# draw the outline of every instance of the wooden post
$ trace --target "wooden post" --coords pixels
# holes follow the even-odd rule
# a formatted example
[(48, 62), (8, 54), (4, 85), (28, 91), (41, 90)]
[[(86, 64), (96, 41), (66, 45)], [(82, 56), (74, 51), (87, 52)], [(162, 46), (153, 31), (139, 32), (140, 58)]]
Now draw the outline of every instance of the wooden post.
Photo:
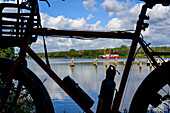
[(74, 58), (72, 58), (70, 63), (70, 67), (74, 67)]
[(137, 61), (137, 65), (139, 65), (139, 58)]
[(163, 64), (162, 63), (162, 60), (161, 59), (159, 65)]
[(107, 60), (104, 61), (104, 66), (107, 67)]
[(142, 69), (142, 61), (140, 61), (139, 66), (140, 69)]
[(104, 62), (105, 72), (107, 69), (107, 60), (105, 60)]
[(98, 67), (97, 66), (97, 57), (94, 61), (94, 66)]
[(124, 59), (124, 67), (126, 65), (126, 61)]
[(152, 70), (152, 63), (150, 63), (150, 73)]
[(150, 68), (152, 68), (152, 63), (150, 63)]
[(70, 66), (72, 75), (74, 75), (74, 66)]
[(94, 66), (95, 70), (96, 74), (97, 72), (97, 66)]
[(114, 61), (114, 66), (117, 66), (117, 58), (115, 58)]

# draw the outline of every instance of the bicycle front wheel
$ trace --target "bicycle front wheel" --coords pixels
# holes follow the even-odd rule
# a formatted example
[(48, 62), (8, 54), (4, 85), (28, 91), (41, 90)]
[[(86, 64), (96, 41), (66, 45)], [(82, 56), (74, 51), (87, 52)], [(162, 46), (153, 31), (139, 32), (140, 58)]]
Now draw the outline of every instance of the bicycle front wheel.
[[(20, 66), (15, 72), (15, 73), (12, 80), (12, 84), (10, 88), (9, 94), (6, 102), (1, 111), (1, 112), (20, 113), (54, 113), (54, 111), (52, 103), (49, 95), (47, 91), (42, 83), (34, 73), (24, 66)], [(6, 86), (7, 76), (10, 68), (13, 63), (13, 61), (4, 58), (0, 58), (0, 106), (5, 95), (4, 91)]]
[(169, 93), (170, 89), (169, 84), (170, 86), (170, 75), (169, 77), (170, 71), (170, 62), (168, 62), (161, 65), (161, 69), (163, 70), (166, 75), (166, 79), (163, 77), (161, 75), (157, 68), (150, 73), (141, 84), (137, 90), (132, 100), (131, 105), (129, 111), (129, 113), (155, 113), (153, 112), (158, 113), (163, 112), (170, 111), (169, 109), (170, 103), (170, 95)]

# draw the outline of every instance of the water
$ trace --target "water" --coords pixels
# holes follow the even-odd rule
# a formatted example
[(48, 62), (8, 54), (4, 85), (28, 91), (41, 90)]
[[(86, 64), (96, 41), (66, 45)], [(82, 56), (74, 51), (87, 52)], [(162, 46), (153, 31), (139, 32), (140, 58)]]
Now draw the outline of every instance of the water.
[[(68, 75), (72, 77), (79, 85), (94, 101), (95, 102), (91, 109), (95, 112), (97, 107), (98, 97), (100, 90), (102, 80), (105, 78), (106, 69), (104, 65), (104, 59), (98, 59), (98, 64), (97, 68), (93, 65), (94, 59), (74, 59), (75, 65), (74, 67), (70, 67), (70, 63), (71, 59), (50, 59), (51, 66), (54, 71), (62, 79), (66, 76)], [(44, 83), (51, 97), (55, 110), (56, 113), (84, 113), (81, 109), (66, 93), (50, 78), (48, 76), (32, 59), (28, 59), (28, 67), (39, 77), (42, 82), (46, 79), (47, 79)], [(135, 91), (139, 85), (152, 69), (146, 65), (146, 59), (139, 59), (143, 61), (142, 68), (140, 71), (138, 64), (137, 66), (137, 61), (134, 62), (130, 71), (130, 77), (128, 78), (127, 87), (125, 90), (125, 96), (123, 97), (120, 109), (122, 111), (129, 108), (130, 103)], [(118, 62), (117, 69), (120, 73), (120, 76), (117, 72), (115, 79), (116, 83), (117, 90), (122, 76), (124, 67), (123, 62), (123, 60), (127, 60), (125, 59), (119, 59), (117, 60)], [(113, 59), (111, 60), (107, 60), (108, 65), (112, 64), (112, 66), (114, 61)]]

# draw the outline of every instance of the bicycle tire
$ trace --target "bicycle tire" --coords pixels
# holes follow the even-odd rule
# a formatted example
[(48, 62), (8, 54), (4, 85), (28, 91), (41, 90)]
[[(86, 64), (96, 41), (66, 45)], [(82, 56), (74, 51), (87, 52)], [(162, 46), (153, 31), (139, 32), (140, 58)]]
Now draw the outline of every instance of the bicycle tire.
[[(26, 67), (24, 66), (19, 66), (16, 71), (14, 75), (13, 80), (16, 81), (17, 79), (18, 84), (20, 83), (22, 84), (22, 88), (21, 89), (28, 92), (29, 94), (26, 93), (27, 95), (26, 99), (29, 98), (29, 100), (33, 100), (33, 102), (34, 106), (31, 106), (37, 113), (54, 113), (54, 110), (53, 105), (51, 101), (50, 97), (46, 89), (43, 84), (35, 74)], [(0, 72), (2, 76), (6, 76), (9, 71), (9, 69), (13, 63), (13, 61), (5, 58), (0, 58)], [(11, 108), (6, 106), (8, 106), (7, 104), (4, 109), (5, 110), (0, 112), (7, 112), (5, 111), (12, 112), (17, 112), (8, 108)], [(15, 104), (18, 106), (21, 106), (24, 102), (24, 104), (26, 103), (25, 101), (27, 100), (23, 100), (22, 99), (23, 103), (19, 105)], [(18, 100), (21, 101), (21, 97), (20, 96)], [(17, 106), (16, 108), (15, 106), (15, 111), (17, 107), (17, 111), (18, 110)], [(28, 104), (24, 105), (24, 108), (26, 105), (30, 105)], [(17, 97), (16, 95), (18, 94), (15, 94), (16, 98)], [(22, 110), (22, 112), (24, 111), (26, 110)], [(10, 95), (9, 98), (11, 98)], [(11, 106), (13, 105), (11, 104), (10, 104)], [(23, 93), (22, 96), (24, 95)], [(30, 104), (32, 105), (32, 103)], [(34, 107), (35, 105), (35, 109)], [(2, 90), (2, 87), (1, 88)], [(11, 89), (12, 91), (12, 88)], [(2, 92), (1, 93), (2, 95)], [(13, 108), (14, 110), (14, 107)]]
[(149, 105), (151, 105), (155, 107), (157, 107), (163, 102), (162, 100), (162, 96), (159, 94), (157, 93), (166, 85), (170, 85), (170, 75), (169, 77), (170, 71), (170, 62), (166, 62), (160, 66), (162, 70), (163, 70), (166, 75), (166, 79), (163, 77), (161, 75), (157, 68), (150, 73), (144, 80), (140, 85), (135, 94), (133, 98), (130, 106), (129, 113), (144, 113), (149, 112), (148, 109)]

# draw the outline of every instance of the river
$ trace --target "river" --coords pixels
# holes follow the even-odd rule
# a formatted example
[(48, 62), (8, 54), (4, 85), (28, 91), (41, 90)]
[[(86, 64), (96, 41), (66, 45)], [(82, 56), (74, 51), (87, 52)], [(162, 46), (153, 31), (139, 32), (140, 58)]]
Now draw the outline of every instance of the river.
[[(100, 90), (102, 80), (105, 79), (106, 72), (106, 68), (104, 64), (105, 60), (103, 59), (97, 59), (98, 64), (96, 68), (93, 64), (94, 60), (95, 59), (74, 59), (75, 66), (74, 67), (70, 67), (70, 63), (71, 59), (50, 59), (50, 61), (51, 67), (61, 79), (68, 75), (74, 79), (79, 85), (94, 101), (95, 102), (91, 109), (95, 112), (97, 107), (98, 97)], [(41, 81), (45, 80), (44, 84), (48, 91), (51, 97), (55, 110), (56, 113), (83, 113), (83, 112), (79, 106), (48, 76), (32, 59), (28, 59), (28, 67), (39, 77)], [(142, 69), (139, 69), (139, 67), (137, 64), (137, 58), (133, 63), (130, 71), (130, 75), (128, 79), (127, 86), (125, 90), (125, 95), (122, 100), (120, 111), (122, 111), (129, 108), (130, 103), (135, 91), (139, 85), (152, 69), (146, 65), (146, 59), (138, 59), (142, 61)], [(120, 72), (120, 76), (117, 72), (116, 75), (115, 79), (116, 85), (116, 89), (118, 89), (119, 85), (123, 72), (124, 67), (123, 62), (123, 61), (127, 59), (118, 59), (117, 61), (118, 63), (116, 69)], [(107, 65), (113, 65), (114, 59), (110, 59), (112, 60), (107, 60)]]

